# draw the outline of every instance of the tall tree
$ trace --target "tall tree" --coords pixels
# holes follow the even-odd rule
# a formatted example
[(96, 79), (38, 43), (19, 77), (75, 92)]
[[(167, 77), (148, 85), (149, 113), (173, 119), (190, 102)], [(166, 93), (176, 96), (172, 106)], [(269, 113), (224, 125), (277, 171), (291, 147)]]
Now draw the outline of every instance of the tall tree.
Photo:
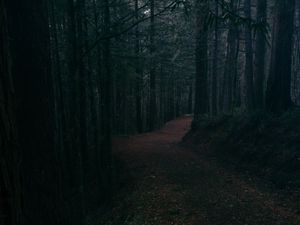
[[(104, 192), (107, 193), (106, 197), (111, 198), (111, 159), (112, 127), (111, 123), (112, 119), (112, 82), (113, 78), (111, 68), (111, 41), (109, 37), (104, 41), (103, 58), (104, 63), (103, 98), (104, 104), (105, 106), (103, 114), (104, 114), (103, 121), (103, 132), (104, 136), (102, 146), (102, 168), (103, 182)], [(110, 5), (110, 0), (104, 0), (104, 9), (103, 13), (104, 19), (104, 30), (105, 34), (110, 35), (111, 18)]]
[(294, 22), (295, 0), (277, 0), (275, 5), (276, 9), (276, 15), (274, 19), (273, 31), (271, 61), (270, 68), (270, 72), (267, 85), (266, 102), (266, 108), (273, 112), (279, 112), (288, 109), (292, 105), (291, 94), (291, 74), (292, 52), (292, 45)]
[[(249, 22), (245, 27), (245, 70), (246, 90), (246, 108), (249, 110), (253, 110), (254, 104), (254, 95), (253, 74), (253, 53), (252, 34), (252, 30)], [(244, 12), (245, 16), (248, 20), (252, 18), (251, 13), (251, 0), (244, 0)]]
[(208, 27), (206, 21), (207, 16), (208, 12), (208, 4), (204, 1), (196, 1), (195, 5), (196, 11), (196, 18), (197, 16), (196, 23), (197, 28), (196, 35), (196, 72), (195, 95), (195, 107), (194, 111), (195, 117), (196, 122), (199, 118), (201, 116), (208, 113), (209, 105), (208, 99), (207, 76), (208, 69), (207, 62), (208, 54), (207, 49)]
[(61, 213), (60, 211), (61, 201), (58, 196), (59, 185), (57, 152), (55, 151), (54, 136), (54, 104), (52, 82), (50, 70), (49, 31), (47, 9), (47, 5), (46, 1), (40, 0), (28, 0), (20, 2), (16, 0), (8, 1), (8, 12), (10, 24), (9, 29), (9, 33), (11, 38), (12, 54), (13, 58), (12, 62), (14, 66), (12, 72), (16, 92), (17, 110), (16, 114), (19, 139), (19, 145), (22, 152), (22, 161), (21, 165), (22, 175), (22, 199), (23, 206), (22, 221), (24, 225), (41, 224), (53, 225), (61, 223)]
[(151, 130), (155, 129), (157, 116), (157, 112), (156, 93), (156, 78), (154, 61), (155, 45), (155, 0), (150, 0), (150, 55), (151, 59), (150, 64), (150, 97), (149, 118), (149, 129)]
[[(218, 66), (219, 42), (219, 20), (217, 19), (215, 23), (214, 38), (213, 60), (212, 82), (212, 103), (211, 101), (212, 109), (212, 114), (213, 116), (217, 115), (218, 110), (217, 105), (217, 78), (218, 70)], [(219, 1), (217, 0), (215, 0), (214, 5), (215, 3), (215, 14), (218, 18), (219, 14)]]
[(88, 167), (88, 151), (87, 128), (87, 95), (86, 97), (87, 89), (86, 91), (88, 73), (86, 69), (84, 53), (84, 46), (86, 46), (85, 41), (86, 35), (84, 23), (85, 19), (85, 0), (77, 0), (76, 3), (77, 14), (76, 21), (77, 29), (78, 57), (77, 64), (76, 64), (78, 76), (78, 80), (76, 80), (78, 90), (79, 94), (79, 131), (78, 135), (80, 144), (79, 145), (78, 153), (79, 171), (78, 177), (79, 177), (81, 203), (82, 219), (86, 214), (87, 207), (86, 204), (86, 195), (87, 191), (86, 190), (88, 183), (87, 179)]
[[(140, 34), (139, 25), (137, 25), (135, 29), (135, 49), (136, 65), (135, 67), (136, 79), (135, 83), (136, 87), (135, 86), (136, 92), (136, 124), (137, 130), (140, 134), (143, 130), (142, 111), (142, 102), (141, 94), (142, 78), (140, 60)], [(139, 0), (135, 0), (135, 19), (137, 23), (139, 20)]]
[[(227, 37), (227, 52), (225, 61), (224, 76), (223, 92), (223, 96), (221, 100), (223, 106), (223, 110), (225, 113), (229, 113), (233, 109), (234, 105), (236, 89), (237, 77), (237, 64), (239, 44), (239, 29), (235, 23), (233, 22), (235, 21), (230, 21), (229, 25), (229, 29)], [(230, 8), (233, 13), (237, 12), (238, 5), (236, 1), (235, 0), (231, 0), (230, 3)]]
[[(260, 31), (255, 35), (257, 35), (256, 39), (255, 54), (255, 71), (254, 75), (255, 93), (255, 108), (258, 109), (262, 109), (264, 106), (264, 87), (265, 73), (266, 51), (266, 34), (265, 34), (261, 31)], [(265, 0), (257, 0), (257, 16), (256, 21), (265, 25), (267, 22), (267, 1)]]
[(15, 114), (15, 103), (14, 88), (11, 71), (11, 54), (9, 44), (8, 24), (6, 7), (8, 2), (4, 0), (0, 0), (0, 28), (1, 32), (0, 41), (0, 216), (0, 224), (4, 225), (8, 224), (13, 225), (19, 225), (20, 223), (22, 209), (21, 208), (21, 198), (20, 173), (19, 163), (21, 159), (20, 149), (18, 148), (17, 141), (16, 119)]

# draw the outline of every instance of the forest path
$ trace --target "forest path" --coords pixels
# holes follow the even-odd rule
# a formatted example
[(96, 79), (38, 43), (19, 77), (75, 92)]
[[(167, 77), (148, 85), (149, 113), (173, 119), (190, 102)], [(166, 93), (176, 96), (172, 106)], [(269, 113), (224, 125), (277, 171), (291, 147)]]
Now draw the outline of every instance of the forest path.
[[(299, 214), (289, 210), (275, 201), (271, 194), (262, 192), (249, 182), (238, 175), (223, 168), (214, 159), (205, 157), (202, 153), (196, 153), (191, 149), (179, 145), (182, 138), (189, 129), (192, 118), (188, 117), (183, 117), (166, 124), (161, 130), (150, 133), (123, 138), (115, 139), (115, 146), (117, 153), (125, 164), (131, 175), (130, 179), (124, 181), (126, 187), (121, 190), (112, 213), (108, 222), (100, 222), (100, 224), (127, 225), (257, 225), (300, 224)], [(127, 182), (134, 183), (131, 187)]]

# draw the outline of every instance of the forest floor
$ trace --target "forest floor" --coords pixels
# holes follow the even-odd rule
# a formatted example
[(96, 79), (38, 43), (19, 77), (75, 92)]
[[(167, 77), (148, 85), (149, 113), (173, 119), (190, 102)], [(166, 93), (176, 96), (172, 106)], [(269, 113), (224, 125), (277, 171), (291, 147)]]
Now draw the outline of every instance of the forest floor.
[(300, 209), (296, 210), (289, 206), (289, 201), (300, 201), (295, 199), (282, 201), (274, 191), (261, 184), (260, 180), (225, 166), (213, 157), (209, 157), (203, 152), (181, 144), (182, 137), (189, 131), (192, 117), (183, 117), (168, 123), (160, 130), (151, 133), (119, 138), (114, 141), (116, 152), (122, 165), (121, 174), (121, 183), (110, 212), (95, 223), (101, 225), (233, 225), (261, 225), (300, 224)]

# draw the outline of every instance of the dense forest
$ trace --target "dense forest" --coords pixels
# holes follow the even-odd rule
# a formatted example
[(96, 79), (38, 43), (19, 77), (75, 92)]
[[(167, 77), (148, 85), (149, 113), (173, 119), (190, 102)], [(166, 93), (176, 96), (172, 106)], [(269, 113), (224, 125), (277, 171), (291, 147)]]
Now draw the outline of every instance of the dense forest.
[(279, 116), (296, 108), (300, 101), (300, 2), (292, 0), (24, 0), (0, 0), (0, 145), (0, 225), (33, 225), (84, 224), (89, 215), (99, 209), (108, 209), (117, 192), (118, 166), (113, 138), (150, 132), (161, 128), (165, 123), (183, 115), (193, 115), (192, 129), (198, 129), (205, 120), (237, 115), (244, 117), (255, 114)]

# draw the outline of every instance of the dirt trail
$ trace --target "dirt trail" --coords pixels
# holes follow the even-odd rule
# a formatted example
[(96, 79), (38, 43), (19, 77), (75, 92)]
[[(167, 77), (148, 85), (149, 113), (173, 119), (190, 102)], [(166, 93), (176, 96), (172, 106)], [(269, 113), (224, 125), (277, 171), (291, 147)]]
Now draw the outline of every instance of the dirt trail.
[(299, 215), (276, 202), (270, 194), (259, 191), (255, 186), (222, 167), (212, 159), (206, 157), (187, 148), (178, 145), (182, 138), (188, 130), (192, 119), (188, 117), (182, 117), (165, 125), (161, 130), (154, 132), (116, 140), (115, 145), (117, 153), (128, 168), (132, 177), (129, 181), (134, 183), (133, 187), (123, 189), (116, 200), (117, 204), (109, 221), (99, 223), (101, 224), (126, 225), (263, 225), (300, 224)]

